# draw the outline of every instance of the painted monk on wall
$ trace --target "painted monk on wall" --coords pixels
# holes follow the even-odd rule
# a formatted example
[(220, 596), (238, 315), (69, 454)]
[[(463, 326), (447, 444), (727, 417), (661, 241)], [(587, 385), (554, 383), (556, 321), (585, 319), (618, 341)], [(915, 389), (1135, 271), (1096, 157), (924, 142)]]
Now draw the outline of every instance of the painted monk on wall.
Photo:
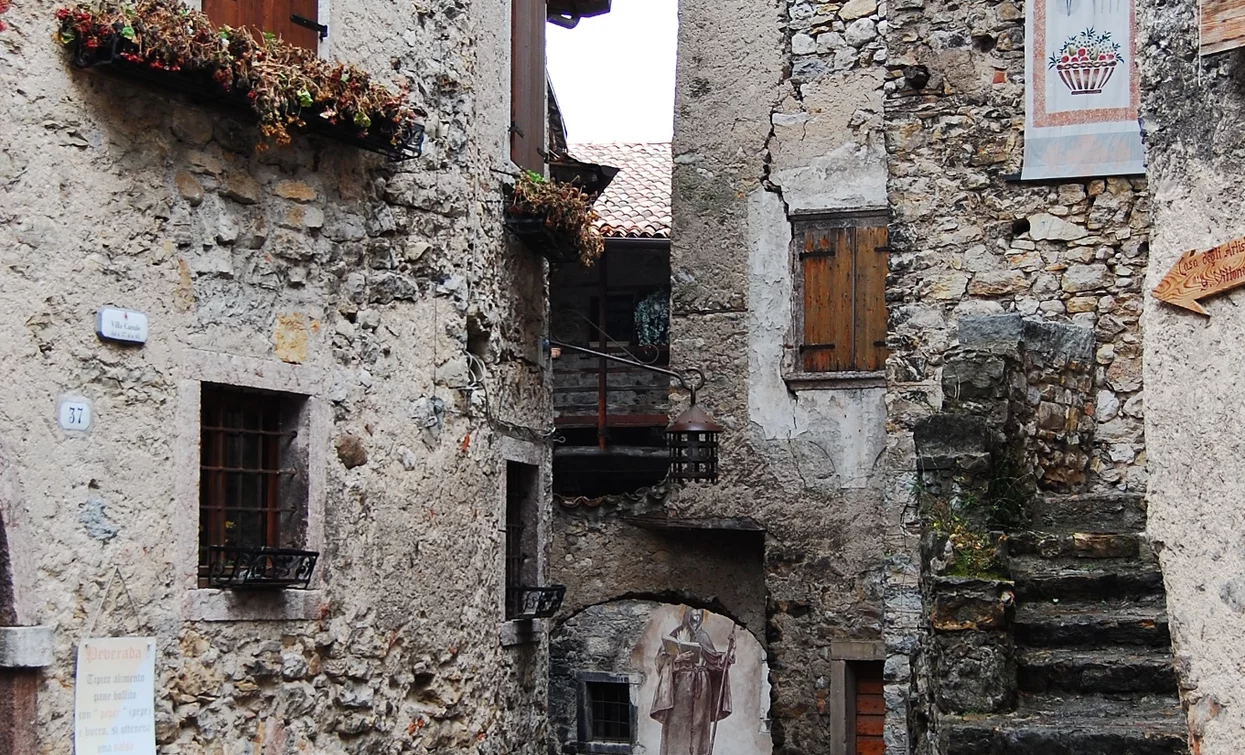
[(733, 632), (727, 651), (718, 651), (704, 626), (705, 610), (685, 607), (680, 625), (662, 639), (662, 647), (655, 658), (658, 680), (650, 715), (662, 724), (662, 741), (660, 755), (712, 755), (716, 731), (716, 722), (732, 714), (729, 670), (734, 661), (734, 639)]

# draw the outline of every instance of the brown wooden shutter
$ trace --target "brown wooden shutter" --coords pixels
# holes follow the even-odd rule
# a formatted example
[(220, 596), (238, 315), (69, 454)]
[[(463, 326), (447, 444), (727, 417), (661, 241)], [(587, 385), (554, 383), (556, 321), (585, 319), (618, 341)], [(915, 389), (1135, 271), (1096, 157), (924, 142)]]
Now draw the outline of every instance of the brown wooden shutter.
[(854, 670), (853, 721), (854, 741), (848, 750), (854, 755), (885, 755), (883, 732), (885, 716), (885, 705), (883, 695), (883, 664), (879, 662), (860, 662), (853, 664)]
[(887, 328), (886, 289), (886, 278), (888, 270), (887, 229), (883, 226), (855, 228), (855, 369), (865, 371), (875, 371), (884, 369), (887, 352), (886, 348)]
[(1241, 0), (1202, 0), (1200, 11), (1200, 53), (1206, 55), (1245, 46), (1245, 3)]
[(541, 151), (544, 147), (546, 123), (548, 118), (546, 107), (546, 88), (545, 37), (546, 7), (545, 0), (512, 0), (512, 34), (511, 141), (511, 159), (521, 168), (544, 174), (545, 161)]
[(803, 274), (803, 341), (801, 346), (803, 367), (805, 372), (823, 372), (850, 369), (853, 348), (852, 285), (852, 228), (810, 228), (805, 230), (800, 256)]
[(264, 32), (275, 34), (288, 43), (314, 51), (318, 49), (319, 36), (316, 30), (293, 23), (292, 16), (298, 16), (318, 24), (318, 0), (203, 0), (202, 9), (215, 24), (250, 29), (259, 39)]

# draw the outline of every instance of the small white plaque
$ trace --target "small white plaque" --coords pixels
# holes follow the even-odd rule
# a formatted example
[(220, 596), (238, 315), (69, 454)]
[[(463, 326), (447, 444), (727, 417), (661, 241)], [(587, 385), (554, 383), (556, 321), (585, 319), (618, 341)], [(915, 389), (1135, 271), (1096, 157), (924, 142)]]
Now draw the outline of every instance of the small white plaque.
[(148, 319), (146, 315), (136, 311), (117, 308), (106, 307), (97, 311), (96, 332), (101, 339), (121, 342), (142, 344), (146, 342), (148, 337)]
[(61, 399), (58, 405), (58, 422), (63, 429), (69, 431), (86, 431), (90, 429), (92, 421), (92, 410), (90, 402), (84, 398), (72, 397), (66, 397)]

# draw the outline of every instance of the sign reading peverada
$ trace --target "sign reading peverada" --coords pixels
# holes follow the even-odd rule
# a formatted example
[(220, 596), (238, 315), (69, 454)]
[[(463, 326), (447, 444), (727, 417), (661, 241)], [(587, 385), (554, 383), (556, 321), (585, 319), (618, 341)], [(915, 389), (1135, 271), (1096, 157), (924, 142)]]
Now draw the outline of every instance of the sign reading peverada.
[(1214, 247), (1200, 254), (1193, 250), (1187, 251), (1166, 274), (1151, 294), (1159, 300), (1208, 316), (1208, 312), (1199, 304), (1198, 300), (1245, 284), (1245, 238), (1239, 238)]

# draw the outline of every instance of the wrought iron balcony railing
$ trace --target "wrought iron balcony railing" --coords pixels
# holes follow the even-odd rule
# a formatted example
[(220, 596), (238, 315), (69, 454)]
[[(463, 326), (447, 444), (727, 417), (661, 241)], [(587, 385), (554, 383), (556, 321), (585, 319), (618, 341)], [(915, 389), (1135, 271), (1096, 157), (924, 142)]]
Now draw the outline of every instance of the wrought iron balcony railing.
[(552, 617), (561, 607), (566, 589), (563, 585), (550, 585), (541, 587), (523, 586), (509, 588), (513, 609), (509, 619), (516, 620)]
[(227, 546), (211, 546), (209, 550), (210, 564), (208, 579), (208, 587), (230, 589), (285, 589), (289, 588), (306, 589), (309, 585), (319, 554), (314, 551), (272, 548), (247, 548)]

